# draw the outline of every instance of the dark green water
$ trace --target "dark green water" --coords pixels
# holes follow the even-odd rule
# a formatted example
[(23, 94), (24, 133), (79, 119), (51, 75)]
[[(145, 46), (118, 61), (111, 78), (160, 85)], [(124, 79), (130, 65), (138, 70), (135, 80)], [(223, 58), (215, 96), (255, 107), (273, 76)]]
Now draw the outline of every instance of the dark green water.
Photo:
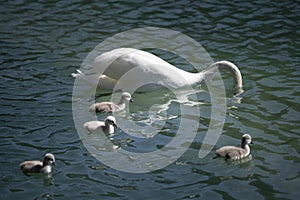
[[(299, 144), (300, 100), (299, 86), (300, 74), (299, 30), (300, 6), (298, 1), (256, 1), (252, 3), (242, 3), (238, 1), (180, 1), (176, 3), (156, 1), (139, 3), (132, 2), (112, 1), (108, 3), (95, 3), (87, 1), (36, 2), (26, 1), (7, 1), (0, 4), (0, 58), (1, 68), (0, 90), (1, 94), (0, 111), (1, 130), (0, 151), (0, 199), (171, 199), (298, 199), (300, 194), (299, 190), (300, 148)], [(251, 134), (255, 143), (252, 147), (252, 160), (242, 164), (235, 164), (213, 159), (213, 152), (203, 159), (199, 159), (198, 153), (203, 137), (207, 130), (210, 118), (210, 110), (209, 95), (205, 92), (199, 96), (199, 101), (203, 103), (201, 110), (200, 126), (195, 140), (187, 152), (176, 162), (163, 169), (149, 173), (138, 174), (121, 172), (104, 165), (92, 156), (84, 147), (74, 126), (71, 103), (74, 80), (70, 75), (76, 70), (87, 55), (97, 44), (117, 33), (134, 28), (156, 26), (175, 30), (187, 35), (201, 44), (214, 60), (228, 60), (238, 65), (243, 75), (245, 92), (241, 96), (240, 104), (228, 94), (228, 107), (223, 132), (214, 148), (229, 144), (239, 144), (241, 135), (245, 133)], [(19, 170), (19, 163), (26, 159), (40, 159), (47, 151), (56, 154), (57, 164), (50, 179), (37, 176), (26, 176)], [(166, 124), (164, 133), (152, 142), (130, 141), (130, 148), (137, 151), (146, 151), (153, 150), (171, 139), (179, 125), (175, 118)], [(136, 94), (136, 99), (142, 102), (160, 92), (142, 95)], [(118, 131), (117, 139), (122, 140), (127, 139), (122, 131)], [(230, 77), (225, 75), (224, 79), (227, 87), (232, 83)], [(138, 108), (142, 108), (139, 103), (135, 107), (137, 119), (139, 117)], [(170, 112), (176, 113), (176, 105), (170, 105)], [(176, 60), (166, 60), (176, 65)]]

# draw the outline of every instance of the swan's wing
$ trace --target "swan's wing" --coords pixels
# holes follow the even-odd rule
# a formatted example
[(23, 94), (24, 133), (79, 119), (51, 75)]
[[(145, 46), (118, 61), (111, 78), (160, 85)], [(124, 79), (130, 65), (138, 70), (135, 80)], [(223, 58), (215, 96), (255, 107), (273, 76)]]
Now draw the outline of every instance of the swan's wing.
[(246, 153), (247, 152), (243, 149), (239, 147), (234, 147), (236, 148), (232, 149), (232, 151), (228, 152), (228, 157), (234, 160), (236, 160), (242, 158), (243, 158)]
[(95, 59), (95, 65), (93, 70), (99, 73), (99, 72), (114, 80), (118, 80), (114, 83), (120, 84), (115, 88), (120, 89), (144, 85), (153, 83), (173, 88), (177, 88), (192, 84), (198, 81), (199, 77), (194, 74), (186, 72), (172, 65), (160, 58), (150, 53), (141, 50), (128, 48), (119, 48), (102, 54)]
[(113, 90), (114, 87), (117, 82), (116, 80), (106, 76), (107, 75), (103, 75), (97, 76), (99, 75), (85, 75), (84, 73), (77, 69), (77, 73), (72, 73), (71, 75), (72, 77), (80, 79), (84, 81), (90, 85), (95, 87), (96, 86), (101, 89), (109, 90)]
[(102, 102), (100, 103), (96, 103), (92, 105), (89, 109), (91, 112), (97, 112), (108, 113), (115, 112), (116, 109), (114, 104), (111, 102)]
[(235, 148), (237, 149), (232, 149), (231, 151), (227, 153), (227, 158), (233, 159), (234, 160), (238, 158), (239, 156), (240, 158), (240, 153), (239, 149)]
[(101, 75), (99, 79), (98, 88), (110, 90), (113, 90), (115, 86), (115, 85), (117, 82), (118, 81), (105, 75)]
[(131, 69), (137, 66), (137, 63), (133, 61), (129, 55), (131, 53), (137, 51), (136, 49), (126, 48), (120, 48), (107, 52), (106, 52), (95, 58), (94, 65), (94, 69), (96, 73), (102, 72), (107, 76), (114, 79), (118, 80), (123, 74), (127, 72)]
[(128, 48), (120, 48), (103, 54), (99, 56), (95, 59), (95, 68), (99, 69), (104, 70), (104, 74), (113, 79), (118, 80), (126, 73), (136, 67), (138, 68), (139, 72), (144, 74), (146, 73), (159, 74), (157, 75), (169, 76), (168, 74), (173, 71), (179, 72), (178, 71), (182, 72), (182, 70), (178, 69), (162, 59), (150, 53), (141, 50)]
[(25, 161), (21, 163), (20, 165), (21, 169), (25, 172), (24, 173), (40, 172), (38, 171), (42, 168), (43, 164), (41, 161)]
[(100, 121), (91, 121), (84, 123), (84, 126), (83, 124), (84, 128), (85, 128), (89, 131), (93, 131), (97, 130), (98, 127), (103, 126), (104, 126), (104, 122)]
[(77, 79), (80, 79), (93, 86), (97, 85), (99, 80), (99, 76), (97, 75), (88, 75), (84, 74), (81, 70), (77, 69), (77, 71), (76, 69), (77, 73), (72, 73), (71, 76)]

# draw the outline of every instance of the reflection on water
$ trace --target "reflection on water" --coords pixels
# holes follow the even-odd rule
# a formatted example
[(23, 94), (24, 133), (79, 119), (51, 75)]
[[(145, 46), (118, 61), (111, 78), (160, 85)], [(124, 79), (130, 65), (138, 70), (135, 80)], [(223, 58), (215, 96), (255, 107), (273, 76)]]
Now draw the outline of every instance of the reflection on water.
[(224, 158), (218, 158), (218, 160), (222, 160), (225, 161), (221, 163), (224, 163), (225, 165), (225, 163), (229, 165), (239, 165), (244, 168), (248, 168), (253, 167), (253, 163), (252, 162), (248, 162), (252, 160), (252, 156), (250, 153), (250, 155), (241, 159), (233, 160), (229, 159), (225, 160)]
[[(147, 1), (137, 4), (126, 1), (102, 2), (64, 1), (60, 2), (8, 1), (2, 3), (0, 28), (1, 98), (0, 107), (1, 131), (0, 150), (1, 173), (0, 190), (2, 199), (64, 199), (68, 198), (91, 199), (238, 199), (297, 199), (299, 195), (298, 189), (299, 185), (299, 69), (295, 63), (299, 63), (299, 30), (299, 6), (296, 0), (277, 2), (219, 2), (215, 1), (203, 2), (177, 1), (162, 4), (158, 1)], [(155, 26), (173, 29), (188, 35), (200, 43), (214, 60), (228, 60), (236, 64), (242, 71), (245, 91), (239, 98), (232, 98), (232, 92), (227, 90), (227, 108), (226, 119), (222, 134), (213, 149), (206, 157), (199, 159), (199, 154), (211, 117), (211, 99), (206, 86), (202, 85), (196, 98), (177, 100), (170, 94), (165, 96), (165, 90), (154, 93), (134, 94), (137, 102), (129, 106), (133, 111), (124, 116), (135, 121), (141, 121), (137, 125), (152, 125), (159, 133), (154, 135), (151, 129), (145, 133), (148, 138), (136, 129), (135, 137), (119, 129), (112, 138), (113, 144), (133, 152), (151, 152), (163, 148), (176, 136), (181, 117), (193, 122), (199, 122), (198, 128), (193, 126), (195, 138), (191, 144), (181, 143), (183, 147), (190, 146), (182, 156), (170, 165), (154, 172), (137, 174), (118, 171), (99, 162), (84, 146), (74, 127), (71, 103), (74, 79), (68, 75), (78, 69), (82, 61), (96, 45), (114, 34), (133, 28)], [(255, 144), (251, 149), (252, 160), (242, 163), (231, 163), (224, 160), (213, 160), (214, 150), (221, 146), (231, 144), (233, 140), (238, 144), (243, 133), (250, 133), (255, 139)], [(53, 169), (52, 178), (25, 176), (17, 165), (26, 158), (39, 157), (47, 152), (55, 153), (58, 166)], [(188, 71), (193, 71), (193, 67), (162, 52), (159, 56), (176, 66)], [(222, 73), (226, 88), (231, 88), (233, 82), (228, 74)], [(180, 105), (190, 109), (190, 114), (182, 116), (178, 114)], [(200, 118), (193, 114), (193, 107), (200, 107)], [(114, 160), (116, 165), (123, 165), (122, 160)], [(99, 148), (99, 142), (95, 139), (95, 148)], [(188, 45), (182, 43), (181, 47), (188, 49)], [(129, 161), (137, 158), (128, 156)]]
[(44, 186), (50, 186), (54, 185), (54, 178), (51, 173), (49, 174), (41, 174), (35, 173), (31, 173), (29, 174), (23, 174), (27, 176), (29, 176), (27, 177), (31, 180), (37, 181), (39, 183), (43, 183)]

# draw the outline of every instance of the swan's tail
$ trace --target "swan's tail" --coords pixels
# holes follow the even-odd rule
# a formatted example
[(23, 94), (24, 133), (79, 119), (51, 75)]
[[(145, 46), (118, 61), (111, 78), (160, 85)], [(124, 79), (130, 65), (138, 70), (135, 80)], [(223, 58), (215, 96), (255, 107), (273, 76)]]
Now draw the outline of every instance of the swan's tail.
[(78, 69), (76, 69), (77, 73), (72, 73), (71, 76), (75, 78), (79, 77), (83, 75), (85, 75)]
[(78, 69), (76, 69), (76, 72), (78, 73), (72, 73), (71, 76), (75, 78), (81, 78), (86, 75), (83, 73), (81, 73), (83, 72)]
[(76, 69), (77, 73), (72, 73), (71, 76), (77, 79), (77, 78), (83, 80), (87, 83), (91, 85), (92, 86), (97, 86), (99, 81), (99, 76), (89, 75), (88, 76), (84, 74), (81, 70), (77, 69), (77, 71)]
[(236, 96), (242, 93), (243, 93), (242, 77), (241, 73), (238, 67), (232, 63), (228, 61), (218, 61), (209, 66), (206, 70), (203, 71), (204, 75), (204, 77), (208, 77), (214, 74), (217, 70), (221, 70), (226, 69), (224, 70), (230, 71), (233, 76), (234, 82), (234, 89), (236, 90), (235, 94)]
[(106, 76), (107, 75), (99, 75), (101, 76), (95, 75), (85, 75), (81, 70), (77, 69), (77, 73), (72, 73), (71, 76), (77, 79), (78, 78), (84, 81), (90, 85), (94, 87), (97, 87), (101, 89), (113, 90), (115, 85), (117, 82), (116, 80)]

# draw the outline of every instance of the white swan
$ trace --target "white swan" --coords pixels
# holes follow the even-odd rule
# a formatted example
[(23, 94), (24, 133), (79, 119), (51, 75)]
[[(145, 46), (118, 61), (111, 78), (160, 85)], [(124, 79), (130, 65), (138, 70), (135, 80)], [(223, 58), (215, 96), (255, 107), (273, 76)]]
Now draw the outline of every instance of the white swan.
[[(176, 67), (156, 56), (150, 53), (141, 50), (130, 48), (119, 48), (114, 50), (104, 53), (95, 58), (94, 69), (95, 70), (94, 75), (86, 75), (79, 70), (76, 71), (79, 73), (73, 73), (72, 76), (76, 78), (80, 78), (94, 86), (98, 85), (98, 87), (102, 89), (115, 90), (131, 87), (135, 87), (139, 84), (143, 84), (145, 86), (139, 89), (142, 91), (147, 91), (162, 88), (160, 87), (175, 88), (179, 88), (199, 83), (210, 77), (220, 69), (229, 70), (233, 75), (235, 89), (238, 89), (237, 94), (243, 93), (242, 86), (242, 77), (240, 71), (237, 66), (230, 62), (224, 61), (215, 62), (199, 73), (193, 73), (187, 72)], [(99, 77), (99, 71), (104, 72)], [(117, 87), (114, 86), (118, 83)]]

